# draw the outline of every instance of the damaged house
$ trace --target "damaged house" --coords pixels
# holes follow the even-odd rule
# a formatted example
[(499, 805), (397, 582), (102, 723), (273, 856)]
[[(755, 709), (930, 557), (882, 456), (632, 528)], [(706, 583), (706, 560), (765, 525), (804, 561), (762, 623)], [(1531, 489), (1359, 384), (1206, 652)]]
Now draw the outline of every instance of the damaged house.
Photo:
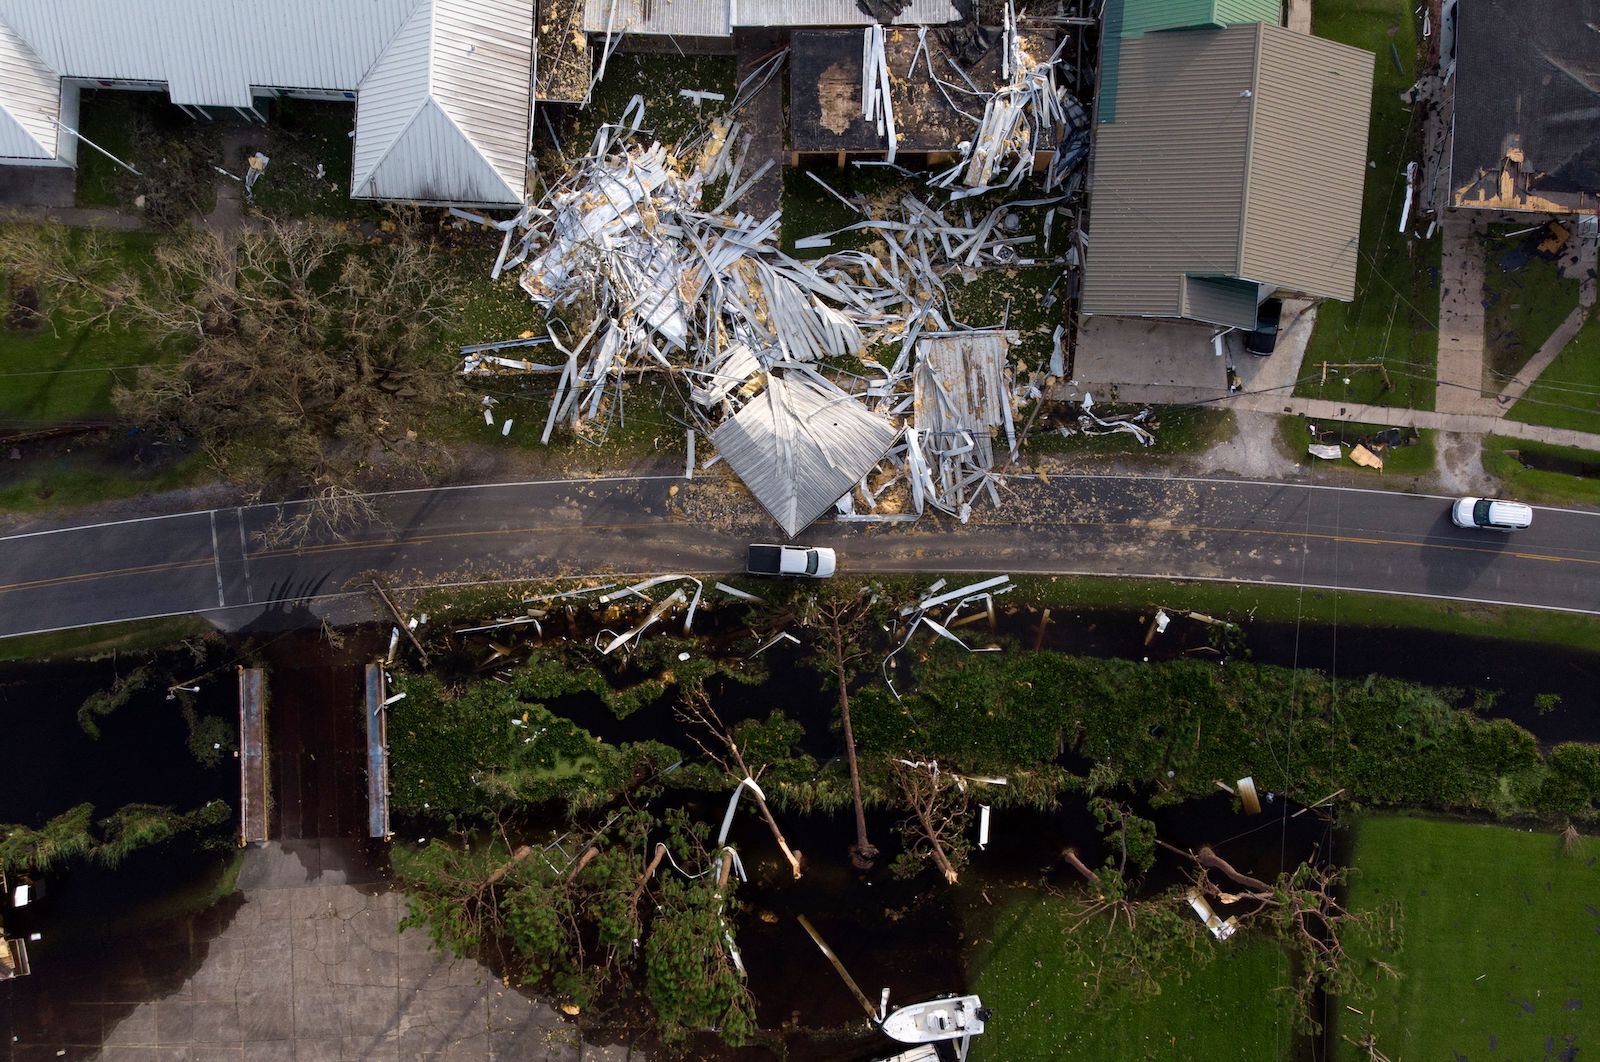
[(1448, 204), (1455, 207), (1560, 214), (1600, 215), (1600, 31), (1600, 0), (1544, 0), (1533, 4), (1502, 0), (1472, 0), (1446, 11), (1446, 26), (1455, 21), (1454, 109)]
[(277, 96), (355, 101), (352, 197), (370, 199), (519, 207), (525, 194), (533, 67), (533, 8), (531, 0), (278, 0), (256, 4), (224, 0), (0, 0), (0, 164), (74, 167), (81, 148), (76, 130), (82, 88), (164, 91), (177, 107), (203, 120), (224, 114), (262, 121), (260, 101)]
[[(911, 167), (935, 168), (953, 163), (963, 142), (970, 144), (985, 109), (981, 93), (993, 96), (1011, 85), (1010, 58), (999, 34), (969, 23), (951, 28), (888, 28), (881, 37), (882, 74), (868, 66), (870, 57), (858, 30), (809, 30), (795, 32), (791, 38), (790, 125), (790, 165), (828, 159), (842, 168), (848, 160), (894, 158)], [(1049, 61), (1057, 43), (1043, 31), (1019, 30), (1017, 64), (1023, 69)], [(1045, 173), (1056, 148), (1058, 122), (1028, 129), (1033, 172)], [(887, 120), (892, 122), (894, 152), (888, 150), (886, 121), (864, 116), (863, 83), (887, 86)]]
[(1276, 293), (1350, 301), (1354, 292), (1374, 57), (1371, 53), (1282, 28), (1278, 0), (1107, 0), (1089, 191), (1089, 238), (1080, 307), (1085, 314), (1180, 318), (1239, 328), (1254, 327), (1259, 302)]

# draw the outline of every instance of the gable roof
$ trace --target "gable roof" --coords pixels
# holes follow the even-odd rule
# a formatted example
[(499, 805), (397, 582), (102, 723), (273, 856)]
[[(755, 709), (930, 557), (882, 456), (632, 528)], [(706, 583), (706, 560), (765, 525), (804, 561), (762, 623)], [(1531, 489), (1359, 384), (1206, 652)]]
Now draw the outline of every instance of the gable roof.
[(385, 198), (506, 205), (521, 203), (525, 180), (533, 43), (533, 0), (202, 0), (0, 0), (0, 157), (54, 159), (61, 78), (164, 83), (174, 104), (249, 108), (256, 88), (356, 92), (357, 102), (353, 195)]
[(1257, 24), (1152, 33), (1122, 41), (1115, 109), (1099, 108), (1090, 193), (1090, 242), (1085, 262), (1082, 308), (1088, 313), (1187, 317), (1242, 327), (1254, 325), (1254, 307), (1246, 314), (1242, 287), (1219, 280), (1254, 282), (1316, 296), (1350, 299), (1354, 286), (1373, 63), (1371, 53), (1271, 25)]
[(0, 98), (0, 157), (36, 159), (55, 158), (60, 110), (59, 80), (56, 75), (42, 63), (32, 49), (4, 23), (0, 23), (0, 83), (8, 88)]
[(357, 93), (356, 139), (352, 169), (352, 193), (354, 197), (483, 203), (520, 203), (524, 193), (530, 98), (528, 81), (532, 67), (532, 8), (521, 0), (422, 0), (360, 83)]

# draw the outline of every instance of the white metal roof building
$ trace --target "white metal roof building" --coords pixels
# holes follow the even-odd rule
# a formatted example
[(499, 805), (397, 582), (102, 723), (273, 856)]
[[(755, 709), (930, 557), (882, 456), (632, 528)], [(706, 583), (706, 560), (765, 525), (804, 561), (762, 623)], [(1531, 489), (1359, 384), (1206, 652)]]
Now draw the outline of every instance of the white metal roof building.
[[(720, 38), (729, 36), (734, 29), (769, 27), (828, 27), (865, 26), (877, 21), (855, 0), (585, 0), (584, 30), (589, 33), (600, 33)], [(910, 0), (902, 10), (887, 21), (891, 25), (940, 25), (958, 21), (962, 17), (953, 0)]]
[(72, 165), (77, 155), (73, 127), (80, 86), (164, 88), (179, 107), (251, 109), (255, 96), (273, 94), (352, 97), (357, 101), (352, 194), (356, 197), (492, 205), (520, 204), (523, 197), (532, 100), (533, 0), (0, 0), (0, 164)]

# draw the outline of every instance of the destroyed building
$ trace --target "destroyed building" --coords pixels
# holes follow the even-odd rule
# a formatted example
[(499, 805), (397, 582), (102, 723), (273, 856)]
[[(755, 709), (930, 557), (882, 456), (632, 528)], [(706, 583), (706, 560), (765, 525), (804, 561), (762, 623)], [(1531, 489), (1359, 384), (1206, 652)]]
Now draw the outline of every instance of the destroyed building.
[[(974, 24), (941, 29), (891, 28), (882, 33), (882, 65), (888, 73), (888, 114), (892, 116), (896, 157), (911, 167), (936, 167), (953, 163), (963, 142), (970, 144), (983, 109), (977, 93), (996, 93), (1010, 83), (1006, 49), (998, 33), (988, 33)], [(807, 161), (830, 160), (842, 167), (850, 160), (890, 155), (883, 123), (864, 116), (862, 84), (875, 79), (859, 30), (803, 30), (791, 37), (790, 122), (790, 165), (798, 166)], [(1053, 124), (1027, 131), (1034, 172), (1045, 173), (1058, 143), (1059, 129)], [(1056, 49), (1053, 37), (1036, 29), (1019, 33), (1023, 64), (1045, 63)]]
[(1282, 28), (1278, 0), (1108, 0), (1102, 37), (1081, 308), (1085, 314), (1180, 318), (1233, 327), (1253, 328), (1259, 302), (1277, 293), (1350, 301), (1354, 294), (1374, 57), (1368, 52)]
[(265, 101), (277, 96), (355, 101), (352, 197), (373, 199), (518, 207), (525, 196), (533, 51), (533, 14), (529, 0), (281, 0), (256, 4), (195, 0), (0, 0), (0, 164), (72, 168), (81, 149), (76, 129), (82, 88), (166, 92), (172, 103), (202, 121), (223, 115), (261, 121)]
[(1446, 9), (1445, 40), (1454, 28), (1453, 142), (1450, 154), (1449, 205), (1464, 208), (1561, 214), (1600, 215), (1600, 31), (1600, 3), (1595, 0), (1544, 0), (1534, 4), (1506, 0), (1474, 0)]

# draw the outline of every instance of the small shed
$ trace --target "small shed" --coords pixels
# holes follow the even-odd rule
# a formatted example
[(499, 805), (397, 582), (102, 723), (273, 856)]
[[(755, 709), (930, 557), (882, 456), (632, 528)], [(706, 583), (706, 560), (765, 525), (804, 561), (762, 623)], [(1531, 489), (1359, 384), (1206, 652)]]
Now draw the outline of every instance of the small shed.
[(971, 449), (966, 461), (976, 469), (986, 470), (993, 467), (993, 435), (1002, 429), (1009, 441), (1013, 435), (1012, 398), (1012, 376), (1008, 360), (1009, 343), (1015, 334), (995, 329), (922, 338), (918, 343), (918, 359), (914, 376), (914, 423), (927, 448), (936, 454)]

